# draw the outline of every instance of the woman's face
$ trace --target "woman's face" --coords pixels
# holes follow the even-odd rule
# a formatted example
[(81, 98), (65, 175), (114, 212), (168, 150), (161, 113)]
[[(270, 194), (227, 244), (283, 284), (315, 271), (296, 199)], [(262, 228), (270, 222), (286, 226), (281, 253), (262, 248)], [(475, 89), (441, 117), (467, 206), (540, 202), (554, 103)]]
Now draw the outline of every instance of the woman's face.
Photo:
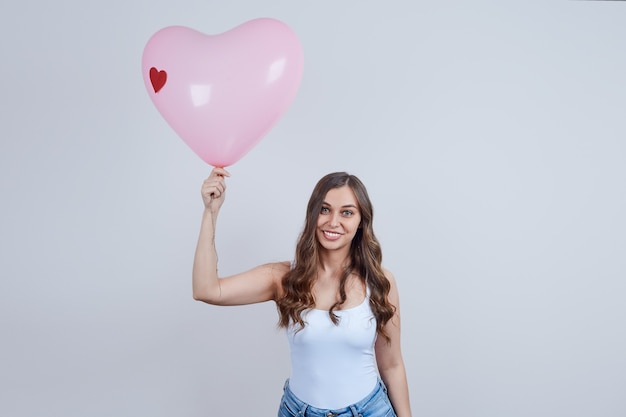
[(351, 242), (355, 235), (360, 225), (361, 217), (356, 197), (354, 193), (350, 187), (346, 185), (339, 188), (334, 188), (328, 191), (325, 197), (318, 217), (317, 226), (317, 238), (323, 248), (330, 250), (349, 249)]

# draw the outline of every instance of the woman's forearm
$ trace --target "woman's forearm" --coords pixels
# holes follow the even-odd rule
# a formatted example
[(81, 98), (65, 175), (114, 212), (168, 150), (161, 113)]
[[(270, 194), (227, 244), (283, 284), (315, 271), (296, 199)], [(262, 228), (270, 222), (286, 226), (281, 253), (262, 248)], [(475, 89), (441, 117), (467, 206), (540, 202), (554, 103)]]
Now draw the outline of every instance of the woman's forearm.
[(410, 402), (408, 386), (406, 375), (405, 367), (401, 365), (381, 371), (381, 376), (388, 390), (388, 394), (395, 411), (398, 417), (412, 417)]
[(212, 213), (210, 209), (205, 209), (202, 216), (202, 221), (195, 254), (192, 273), (193, 298), (197, 300), (210, 303), (219, 298), (220, 287), (217, 270), (217, 255), (215, 245), (215, 229), (217, 213)]

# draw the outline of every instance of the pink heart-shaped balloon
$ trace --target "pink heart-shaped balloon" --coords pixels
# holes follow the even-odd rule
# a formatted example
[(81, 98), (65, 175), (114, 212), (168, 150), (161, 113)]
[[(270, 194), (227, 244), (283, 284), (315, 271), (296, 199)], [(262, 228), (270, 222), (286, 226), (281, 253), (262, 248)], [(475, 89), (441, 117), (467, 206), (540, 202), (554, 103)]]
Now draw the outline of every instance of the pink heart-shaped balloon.
[(153, 102), (163, 117), (194, 152), (210, 165), (222, 167), (231, 165), (242, 157), (269, 131), (285, 112), (295, 97), (301, 80), (303, 68), (303, 51), (295, 34), (286, 24), (274, 19), (262, 18), (249, 21), (227, 32), (216, 35), (207, 35), (192, 29), (179, 26), (168, 27), (160, 30), (151, 37), (144, 49), (142, 65), (145, 86)]

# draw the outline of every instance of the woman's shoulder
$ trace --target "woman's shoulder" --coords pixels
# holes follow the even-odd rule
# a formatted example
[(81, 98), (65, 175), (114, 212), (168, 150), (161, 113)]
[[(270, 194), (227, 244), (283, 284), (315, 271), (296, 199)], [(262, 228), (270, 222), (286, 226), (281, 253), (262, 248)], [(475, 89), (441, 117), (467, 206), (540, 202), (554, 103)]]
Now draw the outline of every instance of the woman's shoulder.
[(387, 279), (391, 280), (395, 280), (395, 278), (391, 271), (383, 267), (382, 269), (384, 274)]
[(395, 277), (391, 271), (385, 268), (382, 268), (383, 270), (384, 275), (392, 286), (394, 286), (396, 285), (396, 281)]
[(277, 262), (271, 262), (264, 264), (258, 266), (257, 268), (261, 269), (276, 276), (281, 278), (291, 269), (292, 265), (290, 261), (279, 261)]
[(281, 261), (279, 262), (273, 262), (265, 264), (260, 266), (260, 268), (264, 268), (271, 276), (274, 283), (275, 289), (275, 293), (277, 298), (281, 298), (284, 294), (283, 285), (283, 279), (288, 272), (292, 269), (292, 261)]

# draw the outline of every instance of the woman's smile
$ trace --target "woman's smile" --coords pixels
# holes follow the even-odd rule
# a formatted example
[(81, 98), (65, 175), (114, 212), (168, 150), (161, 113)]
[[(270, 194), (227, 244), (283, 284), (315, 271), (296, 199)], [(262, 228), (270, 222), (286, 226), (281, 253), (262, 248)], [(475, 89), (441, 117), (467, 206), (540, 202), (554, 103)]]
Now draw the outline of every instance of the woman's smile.
[(324, 230), (323, 233), (324, 237), (329, 240), (336, 240), (340, 238), (342, 234), (341, 233)]

